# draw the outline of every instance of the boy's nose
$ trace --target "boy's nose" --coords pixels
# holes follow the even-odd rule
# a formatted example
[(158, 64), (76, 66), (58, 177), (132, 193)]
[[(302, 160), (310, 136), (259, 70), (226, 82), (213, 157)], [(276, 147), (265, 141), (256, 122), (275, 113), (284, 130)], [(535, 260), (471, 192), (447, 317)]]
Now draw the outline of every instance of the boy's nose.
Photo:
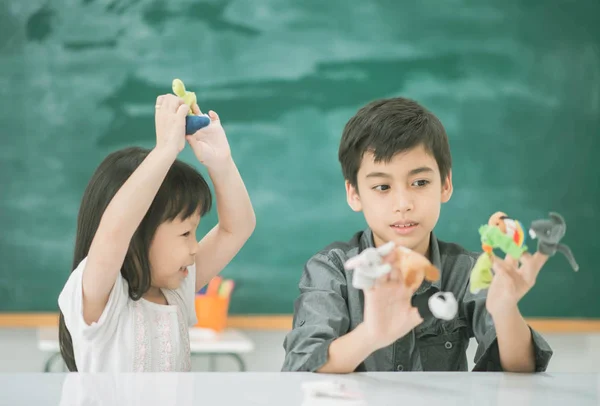
[(397, 212), (404, 212), (411, 211), (413, 208), (413, 204), (412, 200), (408, 194), (406, 193), (401, 192), (397, 192), (395, 196), (394, 203), (394, 211)]

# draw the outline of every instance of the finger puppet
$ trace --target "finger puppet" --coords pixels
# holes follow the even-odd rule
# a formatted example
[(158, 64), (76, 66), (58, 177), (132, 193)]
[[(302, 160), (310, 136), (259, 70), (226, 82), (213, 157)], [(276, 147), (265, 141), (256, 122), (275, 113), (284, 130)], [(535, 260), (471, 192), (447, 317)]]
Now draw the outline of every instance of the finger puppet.
[[(400, 270), (404, 283), (413, 295), (425, 280), (432, 282), (440, 279), (440, 272), (426, 257), (405, 247), (396, 247), (393, 241), (378, 248), (368, 247), (358, 255), (345, 262), (345, 270), (354, 270), (352, 282), (354, 287), (358, 289), (370, 289), (378, 278), (390, 272), (393, 267)], [(455, 317), (458, 307), (455, 297), (451, 292), (441, 292), (437, 291), (427, 298), (427, 307), (420, 305), (416, 306), (423, 318), (432, 315), (438, 318), (449, 320)], [(395, 253), (392, 263), (384, 262), (383, 258), (393, 252)], [(413, 306), (417, 302), (413, 301)]]
[[(483, 252), (478, 258), (470, 276), (470, 292), (476, 294), (481, 290), (489, 288), (493, 278), (492, 266), (494, 253), (494, 249), (499, 249), (518, 261), (528, 249), (525, 244), (526, 238), (526, 233), (522, 223), (509, 217), (504, 212), (496, 212), (491, 216), (486, 225), (482, 225), (479, 229)], [(566, 224), (563, 218), (557, 213), (550, 213), (550, 219), (544, 219), (533, 221), (528, 233), (532, 239), (538, 238), (538, 252), (548, 256), (553, 256), (557, 251), (564, 254), (575, 271), (579, 268), (569, 247), (559, 242), (566, 233)]]
[(471, 272), (470, 279), (470, 292), (476, 294), (481, 290), (490, 286), (493, 275), (492, 272), (493, 250), (497, 248), (501, 250), (505, 253), (518, 260), (522, 254), (527, 250), (525, 243), (526, 236), (521, 222), (508, 217), (505, 213), (499, 211), (493, 214), (489, 219), (487, 225), (482, 225), (479, 229), (483, 253), (478, 258)]
[(567, 259), (574, 271), (578, 271), (579, 267), (573, 255), (571, 249), (566, 245), (559, 242), (566, 233), (566, 222), (560, 214), (553, 212), (549, 213), (550, 218), (533, 221), (529, 230), (530, 238), (538, 240), (538, 251), (543, 254), (552, 257), (558, 252), (562, 253)]

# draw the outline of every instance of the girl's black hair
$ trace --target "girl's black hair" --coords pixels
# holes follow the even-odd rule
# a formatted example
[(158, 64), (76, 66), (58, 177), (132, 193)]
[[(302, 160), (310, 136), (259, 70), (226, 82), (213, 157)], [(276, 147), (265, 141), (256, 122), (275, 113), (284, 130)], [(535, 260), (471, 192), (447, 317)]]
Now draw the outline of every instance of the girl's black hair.
[[(173, 220), (178, 217), (184, 220), (199, 210), (201, 217), (211, 209), (212, 198), (209, 186), (201, 174), (188, 164), (176, 160), (169, 170), (153, 201), (132, 238), (120, 272), (124, 279), (128, 282), (130, 299), (139, 300), (151, 287), (151, 276), (149, 260), (149, 248), (158, 227), (164, 222)], [(117, 192), (148, 155), (150, 150), (135, 147), (130, 147), (112, 153), (106, 157), (96, 170), (88, 184), (83, 195), (77, 221), (74, 255), (71, 270), (75, 269), (87, 255), (103, 214), (108, 205)], [(60, 350), (65, 363), (70, 371), (77, 371), (73, 349), (72, 338), (66, 326), (62, 312), (59, 313), (59, 334)]]

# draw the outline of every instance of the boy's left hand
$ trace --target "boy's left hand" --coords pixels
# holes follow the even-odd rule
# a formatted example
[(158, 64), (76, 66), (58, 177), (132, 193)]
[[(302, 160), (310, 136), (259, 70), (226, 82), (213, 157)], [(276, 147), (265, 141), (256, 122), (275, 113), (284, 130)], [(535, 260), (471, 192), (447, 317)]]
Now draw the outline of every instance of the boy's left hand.
[[(186, 139), (193, 150), (198, 160), (208, 168), (216, 166), (223, 162), (226, 162), (231, 156), (230, 147), (224, 130), (222, 126), (218, 114), (213, 111), (209, 111), (208, 115), (212, 122), (208, 126), (201, 129), (194, 134), (186, 136)], [(193, 104), (192, 109), (193, 113), (197, 115), (202, 114), (197, 104)]]
[[(488, 291), (486, 303), (486, 308), (492, 317), (499, 316), (505, 311), (509, 311), (515, 308), (520, 300), (535, 284), (537, 276), (548, 257), (538, 252), (533, 255), (526, 252), (517, 260), (508, 255), (503, 259), (493, 256), (493, 264), (494, 276)], [(519, 267), (519, 260), (521, 264)]]

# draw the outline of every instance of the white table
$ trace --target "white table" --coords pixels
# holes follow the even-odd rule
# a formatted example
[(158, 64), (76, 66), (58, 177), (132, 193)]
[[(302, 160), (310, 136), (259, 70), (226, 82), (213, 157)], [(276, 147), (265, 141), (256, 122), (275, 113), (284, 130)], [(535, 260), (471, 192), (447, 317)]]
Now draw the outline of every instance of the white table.
[[(260, 405), (313, 406), (317, 403), (305, 403), (302, 384), (308, 381), (338, 379), (362, 394), (368, 406), (389, 405), (421, 405), (466, 406), (471, 405), (526, 406), (537, 405), (552, 406), (556, 405), (597, 406), (600, 402), (600, 374), (537, 374), (533, 375), (493, 373), (429, 373), (409, 372), (367, 373), (338, 376), (303, 373), (259, 373), (255, 372), (213, 373), (80, 374), (0, 374), (0, 390), (3, 405), (115, 405), (166, 406), (231, 405), (238, 406)], [(343, 405), (347, 403), (339, 402), (330, 404)]]
[[(221, 333), (215, 333), (209, 330), (197, 328), (190, 328), (190, 350), (192, 357), (209, 356), (209, 369), (212, 371), (216, 370), (216, 358), (220, 356), (225, 356), (233, 358), (238, 364), (240, 371), (246, 371), (246, 365), (241, 355), (254, 351), (254, 344), (248, 337), (238, 330), (231, 329), (227, 329)], [(50, 371), (53, 363), (61, 359), (58, 337), (58, 328), (54, 327), (44, 327), (38, 329), (38, 349), (43, 352), (51, 354), (45, 363), (44, 372)]]

